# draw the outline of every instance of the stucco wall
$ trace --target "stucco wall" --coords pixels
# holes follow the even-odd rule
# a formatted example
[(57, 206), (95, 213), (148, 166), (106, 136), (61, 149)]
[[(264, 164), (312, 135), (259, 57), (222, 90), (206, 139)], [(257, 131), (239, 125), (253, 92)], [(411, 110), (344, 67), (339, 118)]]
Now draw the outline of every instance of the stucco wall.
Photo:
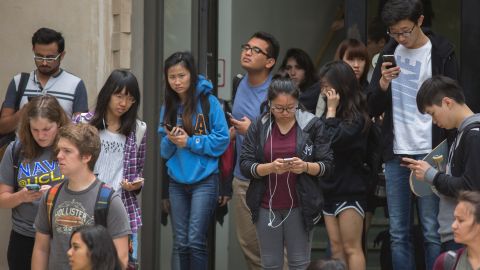
[[(82, 78), (86, 84), (89, 97), (89, 106), (92, 106), (99, 88), (103, 83), (112, 66), (111, 39), (113, 20), (111, 8), (111, 1), (86, 0), (78, 1), (50, 0), (41, 1), (21, 0), (0, 0), (0, 7), (0, 59), (0, 100), (3, 101), (6, 89), (13, 75), (23, 71), (28, 72), (35, 68), (31, 43), (31, 37), (36, 30), (41, 27), (47, 27), (52, 28), (63, 33), (66, 43), (66, 54), (62, 64), (63, 68)], [(11, 223), (10, 210), (0, 210), (0, 269), (7, 269), (6, 258), (6, 248), (8, 241)]]

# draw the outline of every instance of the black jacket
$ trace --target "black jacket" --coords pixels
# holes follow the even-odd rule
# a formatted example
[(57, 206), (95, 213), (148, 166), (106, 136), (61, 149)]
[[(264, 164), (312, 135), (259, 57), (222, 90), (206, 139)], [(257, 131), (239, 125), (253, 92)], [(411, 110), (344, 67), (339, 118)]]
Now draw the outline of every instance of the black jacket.
[[(328, 138), (324, 133), (324, 126), (322, 122), (312, 114), (304, 111), (298, 110), (295, 115), (297, 123), (297, 132), (296, 153), (298, 157), (305, 161), (312, 162), (319, 162), (321, 170), (318, 176), (313, 176), (303, 173), (298, 175), (296, 186), (296, 190), (306, 231), (310, 231), (319, 219), (323, 204), (322, 192), (319, 188), (319, 179), (322, 177), (328, 177), (333, 170), (333, 155)], [(259, 164), (267, 162), (264, 157), (264, 149), (265, 143), (271, 130), (269, 113), (265, 113), (251, 124), (244, 141), (240, 158), (240, 164), (242, 173), (252, 179), (246, 194), (246, 200), (252, 215), (252, 221), (255, 223), (258, 217), (258, 213), (267, 185), (268, 176), (262, 177), (256, 174), (256, 168)]]
[[(384, 151), (383, 157), (385, 161), (393, 159), (393, 137), (392, 96), (391, 87), (386, 91), (381, 90), (379, 83), (381, 76), (382, 57), (380, 55), (371, 79), (368, 91), (368, 102), (369, 112), (371, 116), (379, 116), (385, 112), (382, 128)], [(458, 79), (457, 64), (453, 45), (447, 40), (439, 36), (434, 35), (431, 31), (425, 29), (424, 33), (428, 36), (432, 44), (431, 58), (432, 68), (432, 75), (444, 75), (456, 80)], [(438, 128), (436, 125), (432, 125), (432, 146), (436, 146), (447, 137), (446, 130)], [(394, 54), (396, 48), (398, 44), (393, 38), (384, 47), (382, 54)], [(449, 134), (449, 138), (453, 138), (453, 134)]]
[(480, 165), (480, 121), (480, 114), (475, 119), (471, 119), (476, 121), (460, 129), (461, 137), (456, 139), (459, 141), (450, 147), (455, 147), (451, 163), (451, 176), (444, 173), (437, 172), (434, 178), (433, 183), (437, 190), (443, 194), (452, 197), (456, 197), (458, 192), (462, 190), (480, 190)]
[(324, 193), (325, 201), (331, 203), (349, 200), (366, 200), (368, 181), (368, 171), (364, 166), (364, 160), (366, 152), (367, 140), (368, 132), (364, 129), (365, 121), (363, 118), (359, 117), (351, 121), (343, 120), (335, 117), (327, 119), (323, 117), (323, 121), (325, 121), (325, 129), (326, 135), (330, 138), (334, 156), (335, 166), (334, 173), (329, 177), (325, 177), (321, 182), (321, 187)]

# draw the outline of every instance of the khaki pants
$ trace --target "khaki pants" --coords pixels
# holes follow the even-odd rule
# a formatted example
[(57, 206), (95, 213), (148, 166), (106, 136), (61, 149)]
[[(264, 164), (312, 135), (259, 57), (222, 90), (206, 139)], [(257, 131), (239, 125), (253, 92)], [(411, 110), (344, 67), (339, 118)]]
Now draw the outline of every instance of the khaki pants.
[(244, 255), (247, 265), (250, 270), (254, 270), (261, 269), (261, 264), (259, 244), (257, 239), (256, 226), (252, 223), (251, 214), (246, 202), (246, 194), (250, 181), (242, 181), (235, 177), (233, 180), (233, 196), (232, 200), (234, 211), (235, 223), (237, 238)]

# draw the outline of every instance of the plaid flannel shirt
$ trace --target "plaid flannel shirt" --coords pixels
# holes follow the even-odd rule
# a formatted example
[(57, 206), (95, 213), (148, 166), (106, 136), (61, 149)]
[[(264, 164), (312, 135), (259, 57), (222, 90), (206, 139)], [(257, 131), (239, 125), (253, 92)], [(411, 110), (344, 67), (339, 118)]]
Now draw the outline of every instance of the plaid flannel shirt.
[[(146, 144), (146, 132), (144, 134), (140, 144), (137, 149), (136, 142), (136, 133), (134, 129), (126, 139), (124, 148), (123, 169), (123, 179), (126, 179), (130, 182), (134, 181), (137, 177), (143, 177), (143, 170), (145, 158)], [(141, 212), (136, 195), (141, 191), (127, 191), (122, 188), (121, 197), (127, 212), (129, 219), (132, 233), (137, 233), (139, 227), (142, 226)], [(93, 112), (83, 113), (73, 118), (73, 123), (89, 123), (95, 113)]]

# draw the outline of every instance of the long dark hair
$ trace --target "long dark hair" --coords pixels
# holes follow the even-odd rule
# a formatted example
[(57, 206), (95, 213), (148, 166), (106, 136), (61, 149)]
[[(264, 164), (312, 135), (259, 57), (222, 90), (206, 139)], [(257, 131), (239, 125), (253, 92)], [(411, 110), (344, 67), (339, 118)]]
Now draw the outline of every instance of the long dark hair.
[(187, 69), (190, 74), (190, 84), (187, 91), (187, 96), (189, 97), (183, 105), (184, 107), (182, 115), (183, 128), (189, 135), (193, 134), (193, 129), (192, 116), (196, 113), (196, 109), (198, 101), (198, 98), (196, 94), (196, 84), (198, 77), (194, 59), (190, 52), (175, 52), (165, 60), (164, 68), (165, 86), (165, 105), (164, 124), (167, 123), (173, 126), (177, 126), (177, 111), (181, 101), (179, 95), (173, 90), (168, 81), (168, 72), (170, 68), (178, 64)]
[(357, 118), (364, 118), (365, 122), (364, 130), (367, 129), (370, 122), (369, 116), (367, 110), (366, 98), (361, 91), (361, 87), (352, 68), (346, 63), (342, 61), (333, 61), (324, 65), (319, 72), (320, 82), (327, 82), (340, 96), (339, 106), (337, 108), (337, 117), (348, 121), (352, 121)]
[(341, 42), (337, 48), (334, 60), (342, 60), (346, 56), (347, 60), (352, 60), (355, 58), (359, 58), (365, 61), (364, 71), (359, 79), (360, 83), (363, 84), (367, 81), (367, 77), (369, 69), (369, 59), (368, 52), (367, 48), (364, 43), (356, 39), (350, 38)]
[(289, 59), (293, 58), (297, 63), (305, 72), (305, 77), (303, 81), (299, 85), (300, 90), (303, 90), (312, 85), (319, 80), (318, 79), (315, 73), (315, 68), (313, 63), (311, 59), (307, 53), (301, 49), (297, 48), (290, 48), (287, 52), (281, 65), (281, 69), (285, 69), (286, 66)]
[(99, 92), (95, 109), (95, 113), (90, 123), (99, 130), (102, 130), (107, 128), (104, 120), (105, 118), (109, 103), (113, 95), (122, 92), (124, 88), (127, 94), (133, 97), (135, 101), (131, 106), (129, 110), (122, 115), (120, 123), (119, 133), (127, 136), (135, 129), (138, 109), (140, 104), (140, 92), (138, 83), (136, 78), (130, 71), (117, 69), (112, 72)]
[(81, 226), (75, 229), (70, 238), (70, 246), (71, 244), (71, 240), (74, 234), (80, 233), (81, 238), (88, 248), (90, 257), (91, 265), (91, 269), (97, 269), (114, 270), (121, 269), (121, 265), (118, 256), (116, 248), (112, 239), (110, 235), (107, 230), (103, 226), (99, 225), (84, 225), (86, 226)]

